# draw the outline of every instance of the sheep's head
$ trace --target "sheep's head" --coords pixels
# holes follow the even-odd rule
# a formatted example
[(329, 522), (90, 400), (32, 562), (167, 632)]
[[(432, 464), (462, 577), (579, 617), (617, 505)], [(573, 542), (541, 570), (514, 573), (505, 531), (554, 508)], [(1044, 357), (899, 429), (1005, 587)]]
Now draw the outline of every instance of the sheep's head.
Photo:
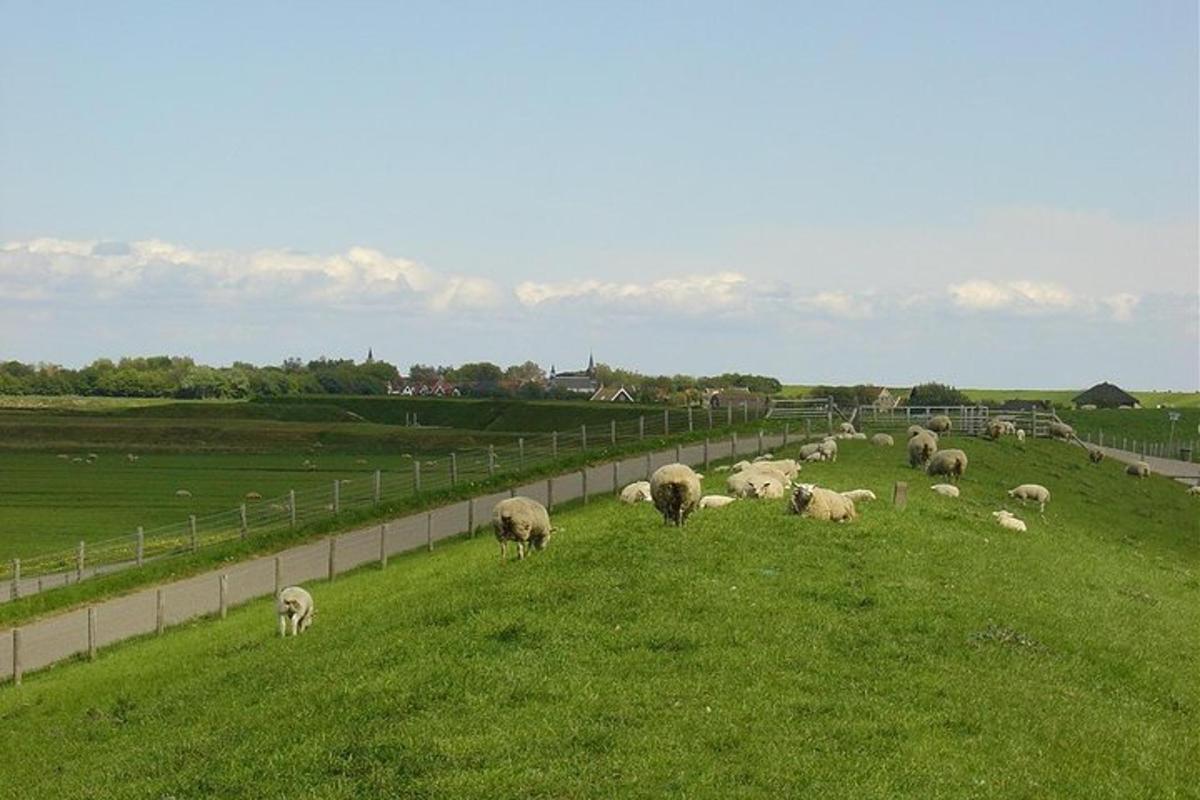
[(798, 513), (804, 510), (810, 503), (814, 494), (815, 484), (802, 483), (797, 485), (793, 493), (791, 502), (793, 510)]

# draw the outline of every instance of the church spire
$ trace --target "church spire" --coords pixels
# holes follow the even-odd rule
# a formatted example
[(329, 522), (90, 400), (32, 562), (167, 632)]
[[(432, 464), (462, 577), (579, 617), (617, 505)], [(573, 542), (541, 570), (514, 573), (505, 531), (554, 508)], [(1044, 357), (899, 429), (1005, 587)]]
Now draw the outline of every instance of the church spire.
[(373, 350), (369, 346), (367, 358), (367, 363), (372, 363), (373, 361)]
[(591, 351), (589, 354), (589, 360), (587, 370), (587, 375), (594, 377), (595, 373), (595, 368), (594, 355)]

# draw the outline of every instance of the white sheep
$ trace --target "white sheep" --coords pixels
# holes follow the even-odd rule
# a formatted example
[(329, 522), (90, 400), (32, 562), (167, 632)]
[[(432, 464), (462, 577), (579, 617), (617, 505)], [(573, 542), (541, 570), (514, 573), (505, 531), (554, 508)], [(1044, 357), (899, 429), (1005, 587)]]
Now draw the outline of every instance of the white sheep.
[(1024, 429), (1018, 428), (1015, 433), (1016, 437), (1018, 441), (1023, 443), (1026, 437), (1026, 433)]
[(853, 521), (857, 517), (854, 501), (836, 492), (819, 487), (814, 484), (799, 484), (794, 491), (789, 502), (789, 512), (805, 517), (826, 521)]
[(856, 503), (867, 501), (875, 501), (877, 498), (874, 492), (868, 489), (855, 489), (839, 492), (842, 496)]
[(789, 481), (795, 478), (801, 470), (801, 465), (793, 459), (779, 459), (775, 460), (756, 461), (747, 469), (754, 470), (765, 470), (779, 474), (785, 481)]
[(852, 423), (846, 422), (841, 422), (838, 428), (838, 433), (849, 434), (853, 435), (856, 431)]
[(1126, 468), (1126, 474), (1141, 478), (1149, 477), (1150, 473), (1149, 465), (1144, 460), (1129, 464)]
[(930, 432), (922, 431), (912, 436), (908, 441), (907, 448), (910, 467), (917, 467), (924, 466), (936, 454), (938, 445), (935, 437)]
[(1198, 484), (1190, 487), (1186, 490), (1186, 494), (1196, 496), (1200, 496), (1200, 484)]
[(802, 445), (799, 451), (799, 458), (803, 461), (811, 460), (810, 456), (821, 453), (820, 442), (815, 442)]
[(745, 470), (729, 476), (726, 482), (727, 490), (736, 497), (748, 499), (775, 499), (783, 497), (785, 492), (785, 480), (778, 473), (768, 470)]
[(495, 505), (492, 513), (494, 532), (500, 545), (502, 562), (506, 559), (508, 541), (516, 541), (518, 560), (524, 559), (528, 546), (539, 550), (544, 549), (555, 530), (551, 525), (547, 510), (539, 501), (522, 496), (503, 499)]
[(1051, 437), (1060, 439), (1069, 440), (1075, 437), (1075, 432), (1072, 426), (1062, 422), (1051, 422), (1048, 427)]
[(929, 460), (926, 466), (926, 472), (930, 475), (948, 475), (953, 483), (957, 483), (967, 468), (968, 460), (964, 451), (956, 449), (947, 449), (936, 452)]
[(636, 481), (624, 487), (620, 493), (620, 501), (625, 504), (634, 504), (651, 501), (650, 485), (650, 481)]
[(825, 455), (819, 452), (815, 452), (809, 454), (803, 458), (803, 462), (822, 462), (826, 460)]
[(258, 501), (262, 499), (262, 496), (259, 492), (251, 491), (245, 494), (244, 499), (251, 501)]
[(819, 444), (819, 451), (827, 461), (836, 462), (838, 454), (838, 446), (836, 441), (831, 438), (827, 438)]
[(1008, 491), (1008, 497), (1023, 501), (1030, 500), (1040, 503), (1040, 511), (1044, 512), (1045, 506), (1050, 500), (1050, 491), (1043, 486), (1036, 484), (1022, 484)]
[(867, 435), (863, 432), (857, 432), (852, 434), (850, 438), (854, 440), (866, 441), (868, 439)]
[(176, 497), (183, 498), (188, 498), (192, 497), (192, 493), (186, 489), (177, 489), (174, 493)]
[(894, 440), (891, 435), (884, 433), (877, 433), (870, 437), (870, 441), (873, 445), (880, 446), (894, 446)]
[(691, 468), (684, 464), (674, 463), (659, 467), (651, 477), (651, 495), (656, 508), (663, 516), (665, 522), (680, 526), (684, 524), (688, 515), (695, 509), (702, 495), (700, 482)]
[(937, 415), (930, 418), (928, 422), (927, 429), (939, 434), (951, 432), (952, 422), (950, 417), (946, 415)]
[(277, 606), (279, 633), (281, 637), (285, 636), (290, 632), (294, 636), (298, 635), (306, 630), (312, 624), (315, 613), (315, 607), (311, 594), (301, 587), (295, 586), (290, 586), (281, 590), (277, 598)]
[(736, 498), (730, 497), (723, 495), (705, 495), (700, 499), (698, 507), (701, 509), (720, 508), (724, 507), (734, 502)]
[(956, 498), (960, 496), (960, 492), (959, 487), (951, 484), (946, 484), (942, 483), (933, 485), (930, 487), (932, 491), (946, 497)]
[(1002, 511), (991, 512), (993, 516), (1002, 527), (1016, 531), (1025, 532), (1027, 528), (1025, 523), (1010, 512), (1004, 510)]

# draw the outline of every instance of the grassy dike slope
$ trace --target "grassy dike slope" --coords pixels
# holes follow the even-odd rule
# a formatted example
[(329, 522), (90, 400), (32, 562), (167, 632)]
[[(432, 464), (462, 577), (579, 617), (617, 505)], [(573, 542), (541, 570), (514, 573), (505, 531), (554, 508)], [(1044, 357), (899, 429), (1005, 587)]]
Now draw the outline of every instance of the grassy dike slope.
[[(297, 639), (274, 639), (273, 606), (264, 600), (162, 637), (104, 650), (96, 663), (64, 666), (0, 691), (0, 782), (26, 797), (327, 798), (376, 797), (956, 797), (1184, 797), (1200, 782), (1197, 733), (1200, 716), (1198, 533), (1200, 502), (1166, 479), (1127, 479), (1116, 464), (1086, 465), (1079, 450), (1047, 442), (958, 440), (972, 459), (959, 501), (933, 496), (929, 479), (902, 466), (903, 450), (845, 442), (838, 463), (806, 466), (804, 477), (835, 488), (869, 487), (881, 494), (898, 478), (912, 482), (909, 508), (897, 513), (882, 501), (863, 505), (858, 523), (834, 526), (785, 516), (782, 502), (746, 502), (697, 514), (683, 531), (663, 527), (650, 506), (625, 507), (607, 499), (555, 515), (564, 532), (534, 558), (501, 566), (490, 536), (406, 557), (313, 589), (320, 611), (312, 631)], [(989, 517), (1011, 484), (1041, 481), (1055, 494), (1045, 515), (1007, 503), (1030, 523), (1026, 535), (1003, 531)], [(722, 475), (710, 472), (707, 489), (718, 489)]]

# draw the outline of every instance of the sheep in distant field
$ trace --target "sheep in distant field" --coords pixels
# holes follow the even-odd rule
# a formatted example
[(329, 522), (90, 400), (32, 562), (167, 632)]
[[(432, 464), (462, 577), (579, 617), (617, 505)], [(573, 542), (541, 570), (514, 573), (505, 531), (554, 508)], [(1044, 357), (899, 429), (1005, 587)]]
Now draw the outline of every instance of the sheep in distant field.
[(877, 433), (870, 437), (870, 440), (873, 445), (880, 446), (894, 446), (894, 440), (891, 435), (884, 433)]
[(848, 422), (841, 422), (838, 428), (838, 433), (849, 434), (853, 435), (856, 431), (854, 425)]
[(1149, 465), (1143, 461), (1139, 461), (1134, 463), (1129, 464), (1126, 469), (1126, 474), (1141, 478), (1149, 477), (1150, 473)]
[(815, 442), (802, 445), (799, 451), (799, 460), (808, 460), (811, 455), (818, 453), (820, 453), (820, 442)]
[(1051, 422), (1048, 427), (1051, 437), (1065, 440), (1069, 440), (1075, 437), (1075, 432), (1072, 426), (1062, 422)]
[(1010, 512), (1003, 510), (1001, 511), (992, 512), (992, 515), (1001, 526), (1007, 529), (1022, 532), (1028, 531), (1025, 523)]
[(926, 466), (926, 472), (930, 475), (948, 475), (953, 483), (957, 483), (967, 467), (968, 461), (966, 454), (962, 450), (954, 449), (939, 450), (929, 460)]
[(1023, 443), (1026, 437), (1026, 433), (1024, 429), (1018, 428), (1015, 433), (1016, 437), (1018, 441)]
[(951, 484), (946, 484), (935, 484), (930, 487), (932, 491), (946, 497), (956, 498), (960, 496), (960, 492), (959, 487)]
[(355, 460), (355, 464), (361, 465), (365, 465), (368, 463), (367, 459), (359, 458)]
[(315, 613), (315, 607), (311, 594), (301, 587), (295, 586), (290, 586), (281, 590), (277, 598), (277, 607), (280, 637), (286, 636), (290, 632), (294, 636), (298, 635), (306, 630), (312, 624)]
[(131, 453), (127, 453), (126, 458), (127, 462), (132, 463), (139, 461), (140, 456), (136, 454)]
[(70, 460), (74, 463), (83, 463), (84, 459), (81, 457), (75, 457)]
[(1044, 512), (1045, 506), (1050, 500), (1050, 491), (1043, 486), (1036, 484), (1022, 484), (1008, 491), (1008, 497), (1023, 501), (1030, 500), (1040, 503), (1040, 511)]
[(500, 544), (502, 562), (506, 559), (508, 541), (516, 542), (518, 559), (523, 561), (528, 546), (540, 550), (545, 548), (553, 532), (547, 510), (542, 504), (532, 498), (518, 496), (502, 500), (494, 506), (492, 514), (494, 532)]
[(915, 468), (925, 466), (937, 451), (938, 447), (937, 440), (928, 432), (923, 431), (909, 438), (907, 447), (910, 466)]
[(927, 425), (927, 429), (936, 433), (941, 434), (950, 432), (952, 426), (952, 422), (950, 417), (946, 415), (937, 415), (930, 418)]
[(1104, 458), (1104, 452), (1095, 447), (1088, 447), (1088, 453), (1089, 461), (1094, 464), (1102, 462)]
[(734, 502), (736, 498), (730, 497), (723, 495), (706, 495), (701, 498), (698, 508), (702, 509), (719, 508), (724, 507)]
[(1186, 490), (1186, 494), (1196, 496), (1200, 496), (1200, 484), (1198, 484), (1190, 487)]
[(177, 489), (174, 493), (176, 497), (183, 498), (188, 498), (192, 497), (192, 493), (186, 489)]
[(260, 493), (253, 491), (245, 493), (245, 500), (258, 501), (262, 499), (262, 495)]
[(799, 484), (795, 489), (789, 502), (789, 512), (802, 516), (824, 521), (852, 521), (857, 517), (854, 501), (836, 492), (809, 484)]
[(72, 457), (68, 454), (59, 454), (58, 453), (57, 458), (63, 460), (70, 460), (71, 458)]
[(623, 488), (620, 494), (620, 502), (627, 504), (634, 504), (651, 501), (650, 486), (650, 481), (636, 481)]
[(651, 495), (656, 508), (663, 516), (665, 522), (680, 526), (684, 524), (688, 515), (695, 509), (702, 495), (701, 483), (691, 468), (683, 464), (673, 463), (658, 468), (651, 477)]
[(854, 489), (840, 492), (842, 496), (856, 503), (868, 501), (874, 501), (877, 499), (876, 495), (872, 490), (866, 489)]
[(98, 454), (93, 452), (94, 453), (88, 453), (87, 455), (87, 459), (93, 460), (97, 460), (100, 456)]

